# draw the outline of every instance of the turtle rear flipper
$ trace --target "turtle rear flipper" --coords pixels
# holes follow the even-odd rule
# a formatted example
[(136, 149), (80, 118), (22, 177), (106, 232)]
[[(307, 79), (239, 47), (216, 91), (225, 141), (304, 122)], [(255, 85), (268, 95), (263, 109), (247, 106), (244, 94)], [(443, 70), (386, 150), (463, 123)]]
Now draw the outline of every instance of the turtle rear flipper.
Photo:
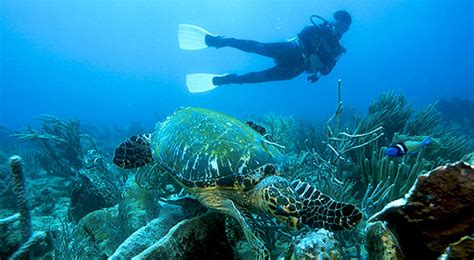
[(151, 139), (151, 134), (145, 134), (141, 135), (136, 135), (131, 137), (117, 147), (114, 154), (113, 163), (122, 168), (127, 169), (131, 169), (135, 168), (142, 167), (154, 161), (151, 151), (150, 146)]
[(346, 203), (338, 202), (325, 195), (315, 188), (310, 185), (309, 183), (297, 180), (292, 183), (292, 187), (299, 196), (304, 205), (301, 214), (303, 223), (313, 228), (325, 228), (335, 232), (353, 227), (359, 223), (362, 219), (363, 215), (354, 205)]

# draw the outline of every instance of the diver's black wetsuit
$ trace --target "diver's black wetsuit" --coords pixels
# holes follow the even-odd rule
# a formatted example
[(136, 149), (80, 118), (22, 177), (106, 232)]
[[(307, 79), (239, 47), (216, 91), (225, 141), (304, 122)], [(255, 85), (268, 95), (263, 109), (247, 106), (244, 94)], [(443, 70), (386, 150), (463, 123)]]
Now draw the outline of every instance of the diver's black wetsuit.
[(232, 47), (247, 52), (254, 53), (275, 59), (275, 66), (269, 69), (257, 72), (253, 72), (242, 75), (230, 74), (225, 76), (212, 78), (214, 85), (252, 83), (256, 83), (291, 79), (310, 69), (311, 64), (308, 58), (312, 53), (317, 53), (324, 66), (319, 72), (323, 75), (328, 75), (336, 63), (337, 58), (343, 49), (339, 42), (324, 25), (312, 26), (305, 27), (295, 40), (285, 42), (269, 43), (263, 43), (251, 40), (243, 40), (232, 38), (217, 37), (211, 36), (206, 37), (206, 42), (208, 46), (219, 48), (224, 47)]
[(257, 72), (253, 72), (238, 76), (234, 74), (226, 77), (222, 77), (222, 83), (216, 80), (217, 85), (234, 83), (238, 84), (247, 83), (258, 83), (268, 81), (285, 80), (294, 78), (306, 70), (306, 64), (300, 48), (295, 41), (272, 43), (265, 43), (249, 40), (241, 40), (233, 38), (222, 38), (223, 46), (232, 47), (247, 52), (254, 53), (274, 59), (276, 65), (269, 69)]

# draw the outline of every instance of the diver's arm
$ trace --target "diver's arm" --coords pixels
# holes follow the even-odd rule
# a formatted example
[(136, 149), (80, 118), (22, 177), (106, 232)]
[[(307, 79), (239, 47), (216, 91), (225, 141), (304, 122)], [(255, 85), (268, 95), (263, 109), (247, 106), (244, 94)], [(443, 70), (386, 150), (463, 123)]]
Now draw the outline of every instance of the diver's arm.
[(335, 60), (330, 63), (325, 65), (320, 71), (321, 75), (323, 75), (324, 76), (329, 74), (332, 70), (336, 64), (336, 61)]
[(341, 45), (337, 51), (337, 55), (331, 56), (332, 57), (328, 58), (328, 61), (324, 62), (324, 66), (320, 69), (321, 75), (328, 75), (332, 70), (336, 64), (340, 56), (344, 53), (346, 53), (346, 49), (343, 47)]
[(335, 66), (336, 62), (334, 62), (328, 65), (325, 65), (321, 68), (316, 71), (307, 71), (309, 75), (307, 78), (307, 80), (311, 83), (316, 83), (319, 79), (321, 76), (325, 76), (329, 74)]

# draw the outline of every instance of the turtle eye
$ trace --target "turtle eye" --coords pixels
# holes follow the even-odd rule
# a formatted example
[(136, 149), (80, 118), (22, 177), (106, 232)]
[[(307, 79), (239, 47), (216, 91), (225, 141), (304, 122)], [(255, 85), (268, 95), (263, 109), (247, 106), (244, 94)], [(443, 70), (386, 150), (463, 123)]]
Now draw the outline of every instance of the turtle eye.
[(290, 216), (284, 209), (281, 205), (278, 205), (276, 208), (276, 214), (287, 217)]

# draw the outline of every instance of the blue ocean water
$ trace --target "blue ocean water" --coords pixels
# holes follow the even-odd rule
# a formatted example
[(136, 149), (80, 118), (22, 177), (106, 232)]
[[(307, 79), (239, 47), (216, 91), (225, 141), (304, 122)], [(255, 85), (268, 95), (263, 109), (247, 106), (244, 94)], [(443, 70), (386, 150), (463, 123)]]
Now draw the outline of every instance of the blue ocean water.
[[(342, 96), (345, 107), (353, 107), (365, 113), (367, 105), (383, 91), (392, 90), (404, 93), (414, 105), (426, 105), (440, 98), (459, 97), (474, 100), (473, 67), (473, 2), (469, 0), (449, 1), (268, 1), (63, 1), (27, 1), (1, 0), (0, 5), (0, 125), (17, 129), (22, 128), (39, 114), (50, 114), (63, 118), (79, 118), (82, 122), (99, 125), (126, 125), (136, 120), (150, 125), (182, 106), (196, 106), (210, 108), (239, 117), (271, 113), (316, 119), (324, 118), (335, 110), (337, 102), (337, 80), (342, 78)], [(194, 51), (179, 50), (176, 31), (179, 23), (194, 24), (225, 36), (269, 42), (282, 41), (294, 36), (305, 26), (310, 24), (309, 17), (315, 13), (329, 19), (339, 9), (347, 10), (352, 16), (353, 22), (349, 31), (341, 39), (347, 51), (330, 74), (314, 84), (309, 83), (303, 74), (294, 80), (247, 85), (231, 85), (203, 94), (189, 94), (185, 86), (185, 75), (191, 73), (242, 73), (264, 69), (273, 65), (273, 61), (267, 58), (229, 48)]]

